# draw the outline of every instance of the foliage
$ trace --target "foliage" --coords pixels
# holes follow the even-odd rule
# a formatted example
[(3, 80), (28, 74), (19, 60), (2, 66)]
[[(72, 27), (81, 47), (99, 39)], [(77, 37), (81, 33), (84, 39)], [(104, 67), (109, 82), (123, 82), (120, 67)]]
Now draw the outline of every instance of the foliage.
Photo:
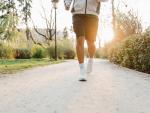
[(107, 58), (107, 46), (104, 47), (96, 49), (95, 56), (95, 58), (103, 58), (103, 59)]
[(7, 73), (13, 73), (17, 71), (20, 71), (24, 69), (33, 67), (37, 66), (41, 66), (46, 65), (60, 63), (64, 61), (54, 61), (47, 59), (17, 59), (9, 60), (11, 59), (7, 60), (6, 59), (4, 60), (0, 60), (0, 73), (6, 74)]
[(32, 0), (18, 0), (20, 4), (18, 5), (21, 7), (21, 11), (23, 15), (22, 16), (23, 21), (24, 19), (24, 23), (25, 21), (26, 23), (31, 16), (31, 11), (32, 5), (31, 7)]
[(61, 53), (62, 50), (63, 54), (63, 58), (68, 59), (74, 59), (75, 57), (75, 52), (73, 46), (73, 42), (72, 44), (71, 40), (67, 39), (65, 39), (59, 42), (61, 46), (59, 48), (61, 49), (59, 49)]
[(10, 40), (15, 37), (16, 34), (17, 36), (16, 32), (17, 34), (17, 29), (16, 27), (18, 23), (18, 17), (17, 13), (16, 4), (14, 1), (10, 1), (4, 0), (6, 1), (1, 1), (0, 6), (0, 40)]
[(115, 20), (115, 25), (114, 29), (115, 35), (115, 40), (119, 41), (124, 39), (124, 38), (133, 34), (140, 34), (142, 31), (142, 27), (141, 22), (137, 14), (136, 14), (132, 11), (130, 10), (129, 12), (125, 13), (121, 12), (118, 10), (116, 11)]
[(2, 44), (0, 44), (0, 59), (9, 59), (13, 58), (13, 51), (12, 47)]
[(45, 58), (46, 56), (46, 50), (40, 46), (35, 45), (35, 46), (32, 47), (32, 57), (35, 58)]
[[(95, 55), (94, 57), (97, 58), (103, 58), (103, 59), (107, 58), (107, 46), (105, 44), (105, 46), (100, 48), (96, 48)], [(88, 59), (89, 55), (88, 52), (88, 48), (85, 48), (84, 50), (84, 54)]]
[(31, 53), (30, 49), (24, 48), (16, 48), (18, 49), (14, 49), (14, 57), (17, 59), (27, 59), (31, 58)]
[[(68, 59), (72, 59), (76, 56), (75, 55), (74, 49), (72, 45), (73, 45), (70, 40), (66, 39), (64, 40), (58, 41), (57, 46), (57, 54), (59, 59), (65, 59), (63, 58)], [(49, 57), (53, 59), (55, 58), (55, 45), (53, 41), (50, 46), (50, 47), (47, 48)]]
[[(22, 15), (22, 19), (26, 26), (26, 36), (27, 40), (29, 40), (32, 36), (28, 25), (29, 20), (31, 17), (31, 11), (32, 5), (31, 7), (32, 0), (17, 0), (20, 2), (19, 6), (23, 9), (21, 11)], [(33, 39), (34, 38), (32, 38), (32, 39)], [(29, 43), (30, 42), (28, 42), (28, 43)], [(28, 45), (29, 47), (29, 44)]]
[(75, 57), (75, 51), (72, 49), (68, 49), (64, 50), (64, 58), (67, 59), (74, 59)]
[(138, 70), (144, 72), (150, 73), (150, 32), (147, 32), (142, 35), (132, 35), (127, 38), (120, 43), (117, 44), (112, 47), (109, 51), (109, 59), (110, 61), (121, 65), (129, 68)]
[(95, 56), (95, 58), (101, 58), (100, 49), (96, 49)]

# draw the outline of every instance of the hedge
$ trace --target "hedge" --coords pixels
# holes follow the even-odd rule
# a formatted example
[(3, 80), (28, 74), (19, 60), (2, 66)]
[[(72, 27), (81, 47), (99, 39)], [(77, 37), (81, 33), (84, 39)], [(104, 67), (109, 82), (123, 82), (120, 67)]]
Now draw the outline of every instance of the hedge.
[(0, 59), (12, 59), (13, 57), (13, 51), (12, 47), (8, 46), (9, 45), (0, 44)]
[(129, 68), (144, 72), (149, 73), (150, 73), (150, 33), (146, 33), (142, 35), (133, 35), (127, 38), (120, 43), (115, 45), (109, 51), (109, 59), (110, 61), (123, 66)]
[(35, 58), (46, 58), (47, 57), (47, 53), (46, 49), (41, 47), (42, 46), (34, 45), (32, 48), (31, 53), (32, 51), (32, 57)]
[[(75, 57), (75, 53), (72, 42), (70, 40), (66, 39), (67, 40), (58, 41), (57, 46), (57, 55), (59, 59), (74, 59)], [(55, 59), (55, 46), (54, 42), (52, 43), (51, 43), (50, 47), (47, 48), (48, 53), (49, 57), (50, 58)]]
[(27, 48), (16, 48), (18, 49), (14, 49), (14, 58), (19, 59), (30, 59), (31, 57), (31, 50)]

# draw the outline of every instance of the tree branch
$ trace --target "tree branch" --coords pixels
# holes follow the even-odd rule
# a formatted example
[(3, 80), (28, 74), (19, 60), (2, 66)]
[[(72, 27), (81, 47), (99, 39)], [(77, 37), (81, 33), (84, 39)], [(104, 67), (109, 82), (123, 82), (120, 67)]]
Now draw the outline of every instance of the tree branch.
[(39, 31), (38, 30), (35, 26), (33, 20), (31, 18), (33, 26), (33, 27), (36, 32), (37, 33), (41, 36), (45, 38), (47, 41), (48, 38), (43, 34)]

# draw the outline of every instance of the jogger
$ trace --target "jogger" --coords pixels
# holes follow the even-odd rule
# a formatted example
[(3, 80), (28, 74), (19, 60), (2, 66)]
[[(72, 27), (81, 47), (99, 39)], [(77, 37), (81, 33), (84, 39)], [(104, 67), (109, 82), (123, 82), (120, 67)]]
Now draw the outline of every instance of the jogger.
[[(95, 43), (94, 45), (96, 38), (98, 26), (98, 18), (100, 7), (101, 2), (104, 2), (108, 0), (65, 0), (64, 1), (65, 9), (68, 10), (70, 9), (70, 6), (72, 2), (73, 1), (73, 4), (71, 12), (72, 12), (73, 16), (72, 15), (73, 24), (73, 28), (76, 35), (76, 51), (79, 64), (80, 70), (80, 74), (79, 81), (86, 81), (87, 79), (87, 73), (91, 73), (92, 71), (93, 63), (93, 59), (95, 52)], [(84, 41), (86, 40), (88, 48), (89, 59), (88, 62), (86, 71), (85, 72), (84, 57)]]

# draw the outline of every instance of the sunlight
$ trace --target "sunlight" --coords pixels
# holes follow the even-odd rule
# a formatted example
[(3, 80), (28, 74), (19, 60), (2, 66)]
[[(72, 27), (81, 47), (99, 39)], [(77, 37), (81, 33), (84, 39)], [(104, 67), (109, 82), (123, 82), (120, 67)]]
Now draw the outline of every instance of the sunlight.
[(111, 28), (106, 28), (102, 31), (101, 35), (101, 39), (105, 42), (111, 41), (113, 38), (113, 34), (114, 36), (113, 31)]

